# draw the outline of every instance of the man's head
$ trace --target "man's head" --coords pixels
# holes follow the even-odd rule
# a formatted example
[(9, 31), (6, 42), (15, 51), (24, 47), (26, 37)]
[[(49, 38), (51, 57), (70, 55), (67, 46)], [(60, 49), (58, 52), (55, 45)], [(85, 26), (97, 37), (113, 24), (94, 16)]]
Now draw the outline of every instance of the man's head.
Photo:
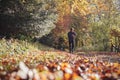
[(70, 28), (70, 31), (74, 31), (74, 28)]

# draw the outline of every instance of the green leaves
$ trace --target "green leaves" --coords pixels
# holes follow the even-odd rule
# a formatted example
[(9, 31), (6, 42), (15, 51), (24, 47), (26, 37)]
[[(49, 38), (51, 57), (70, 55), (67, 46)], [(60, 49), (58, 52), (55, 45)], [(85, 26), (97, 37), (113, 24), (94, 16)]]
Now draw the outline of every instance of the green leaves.
[(4, 37), (1, 41), (0, 39), (0, 54), (11, 54), (11, 55), (15, 54), (19, 53), (17, 54), (26, 53), (32, 50), (36, 50), (38, 48), (36, 48), (32, 45), (29, 43), (25, 41), (15, 40), (16, 39), (5, 40)]
[[(11, 0), (9, 1), (3, 0), (0, 2), (1, 6), (0, 6), (1, 8), (0, 15), (2, 18), (0, 19), (1, 23), (0, 24), (2, 27), (1, 32), (4, 33), (8, 34), (12, 34), (16, 35), (21, 34), (29, 36), (36, 37), (34, 36), (40, 37), (44, 35), (49, 33), (54, 27), (55, 29), (55, 25), (54, 23), (56, 22), (57, 18), (57, 14), (55, 9), (55, 5), (53, 7), (54, 1), (40, 0), (17, 0), (19, 1)], [(8, 28), (13, 31), (9, 32), (7, 30)], [(4, 31), (6, 32), (2, 32), (3, 31), (2, 29), (6, 30)], [(4, 14), (5, 16), (5, 17), (3, 16)], [(14, 33), (15, 31), (15, 34)]]

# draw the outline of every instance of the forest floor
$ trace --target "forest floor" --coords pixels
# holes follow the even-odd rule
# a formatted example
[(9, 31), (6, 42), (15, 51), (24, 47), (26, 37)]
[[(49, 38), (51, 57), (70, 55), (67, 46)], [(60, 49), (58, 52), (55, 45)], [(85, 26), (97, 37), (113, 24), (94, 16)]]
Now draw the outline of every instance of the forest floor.
[(1, 55), (0, 58), (0, 80), (116, 80), (120, 79), (120, 53), (110, 52), (80, 52), (70, 53), (63, 51), (56, 50), (48, 51), (41, 51), (37, 50), (39, 51), (34, 51), (29, 53), (21, 54), (11, 54)]

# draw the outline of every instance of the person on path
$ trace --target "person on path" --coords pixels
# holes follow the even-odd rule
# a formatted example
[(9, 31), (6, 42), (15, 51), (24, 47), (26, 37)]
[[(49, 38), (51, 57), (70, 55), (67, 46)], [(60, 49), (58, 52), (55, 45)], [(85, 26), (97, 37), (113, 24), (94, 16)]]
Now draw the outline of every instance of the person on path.
[(75, 44), (75, 40), (76, 34), (74, 30), (74, 28), (70, 28), (70, 32), (69, 30), (68, 35), (69, 47), (69, 52), (72, 53), (74, 52)]

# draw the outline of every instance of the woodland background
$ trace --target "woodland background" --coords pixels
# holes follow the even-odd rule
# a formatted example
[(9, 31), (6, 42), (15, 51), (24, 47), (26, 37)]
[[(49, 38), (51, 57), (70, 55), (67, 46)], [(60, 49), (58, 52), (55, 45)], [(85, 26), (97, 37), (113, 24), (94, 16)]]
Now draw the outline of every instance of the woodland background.
[[(120, 80), (120, 0), (0, 0), (0, 80)], [(75, 28), (77, 34), (76, 39), (76, 49), (73, 54), (68, 52), (68, 42), (67, 33), (71, 27)]]
[(0, 34), (1, 38), (4, 37), (7, 39), (12, 38), (21, 40), (25, 40), (35, 42), (37, 41), (41, 43), (57, 49), (61, 49), (64, 50), (68, 48), (67, 32), (68, 32), (70, 27), (74, 27), (76, 32), (77, 32), (76, 43), (76, 48), (79, 48), (80, 50), (89, 51), (116, 51), (110, 48), (114, 45), (117, 50), (120, 46), (120, 0), (0, 0)]

